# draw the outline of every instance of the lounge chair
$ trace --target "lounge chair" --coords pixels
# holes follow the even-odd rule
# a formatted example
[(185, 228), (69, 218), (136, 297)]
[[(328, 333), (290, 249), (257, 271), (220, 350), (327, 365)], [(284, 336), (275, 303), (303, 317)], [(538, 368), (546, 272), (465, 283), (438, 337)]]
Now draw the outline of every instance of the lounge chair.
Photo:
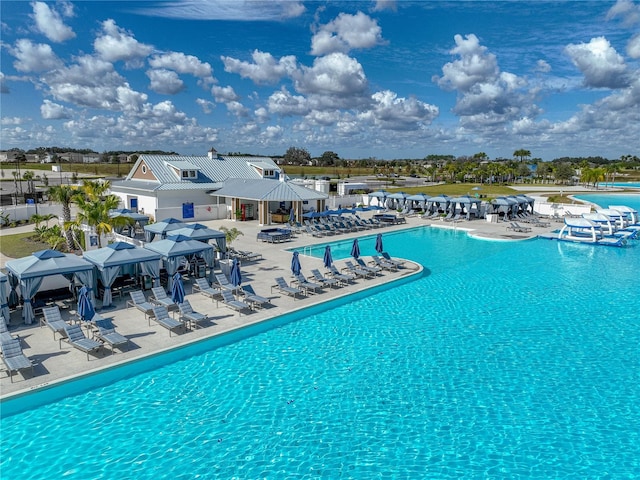
[(385, 260), (385, 259), (379, 256), (375, 255), (373, 256), (372, 257), (372, 261), (377, 267), (390, 271), (396, 271), (398, 270), (398, 266)]
[(217, 274), (215, 275), (217, 283), (222, 291), (228, 291), (233, 292), (233, 291), (238, 289), (240, 287), (236, 287), (232, 285), (224, 274)]
[(376, 276), (375, 272), (370, 270), (366, 270), (354, 264), (350, 261), (345, 261), (345, 266), (342, 270), (353, 274), (360, 278), (368, 278)]
[(148, 318), (153, 315), (153, 311), (154, 305), (147, 301), (142, 290), (138, 290), (129, 292), (131, 299), (127, 301), (126, 306), (128, 308), (132, 306), (136, 307), (140, 311), (144, 313), (146, 318)]
[(509, 224), (511, 225), (506, 227), (507, 230), (511, 230), (517, 232), (526, 233), (531, 232), (531, 228), (529, 227), (524, 227), (520, 225), (516, 222), (512, 222)]
[(317, 269), (312, 269), (311, 272), (313, 279), (317, 281), (324, 286), (332, 288), (334, 287), (339, 288), (341, 283), (339, 279), (335, 278), (328, 278), (322, 275), (322, 273)]
[(219, 298), (221, 293), (220, 289), (214, 289), (205, 278), (198, 278), (194, 280), (196, 283), (192, 286), (193, 292), (200, 292), (201, 294), (210, 298), (213, 300)]
[(250, 304), (240, 300), (236, 300), (232, 292), (224, 289), (221, 293), (222, 297), (222, 304), (236, 311), (241, 315), (243, 310), (251, 310)]
[(251, 285), (244, 285), (240, 292), (243, 296), (243, 300), (248, 303), (253, 307), (261, 307), (271, 303), (269, 299), (261, 296), (256, 293)]
[(263, 258), (261, 253), (254, 253), (249, 251), (245, 251), (237, 250), (233, 248), (229, 247), (228, 251), (232, 257), (234, 256), (240, 260), (246, 261), (250, 262), (260, 260)]
[(303, 288), (307, 295), (309, 292), (316, 293), (321, 292), (322, 286), (321, 284), (308, 281), (305, 276), (301, 273), (294, 275), (295, 279), (293, 283), (295, 283), (298, 288)]
[(186, 298), (182, 303), (178, 304), (180, 319), (183, 323), (188, 324), (190, 329), (194, 329), (194, 327), (203, 327), (199, 324), (208, 320), (208, 316), (198, 312), (194, 311), (189, 301)]
[(10, 333), (7, 326), (4, 316), (0, 315), (0, 342), (8, 341), (14, 339), (14, 338)]
[[(174, 319), (169, 316), (168, 308), (159, 305), (153, 307), (153, 315), (154, 319), (157, 323), (165, 328), (169, 331), (169, 335), (171, 336), (171, 332), (179, 327), (183, 326), (183, 323)], [(151, 321), (149, 317), (149, 325)]]
[(92, 322), (95, 326), (94, 337), (100, 341), (110, 346), (112, 354), (113, 355), (115, 347), (127, 344), (128, 347), (130, 341), (128, 338), (116, 331), (115, 327), (110, 319), (93, 317)]
[(323, 237), (324, 235), (324, 233), (320, 231), (315, 227), (314, 227), (307, 225), (305, 228), (306, 233), (315, 237)]
[(382, 274), (383, 269), (379, 266), (375, 265), (367, 265), (362, 258), (358, 258), (354, 261), (356, 261), (357, 265), (361, 267), (362, 269), (372, 271), (375, 275)]
[(65, 328), (68, 324), (62, 319), (60, 311), (58, 305), (50, 307), (44, 307), (42, 310), (43, 314), (43, 318), (41, 320), (41, 326), (43, 323), (46, 325), (53, 331), (54, 341), (55, 339), (55, 334), (58, 333), (62, 336), (66, 335), (65, 334)]
[(19, 339), (15, 338), (11, 338), (1, 342), (0, 347), (2, 353), (2, 357), (12, 384), (13, 382), (13, 374), (26, 369), (31, 369), (31, 374), (33, 377), (33, 364), (26, 355), (24, 355)]
[(272, 293), (275, 288), (280, 292), (292, 296), (295, 301), (296, 295), (303, 295), (303, 291), (297, 288), (289, 286), (286, 281), (283, 277), (275, 277), (276, 284), (271, 287)]
[(63, 340), (75, 348), (86, 353), (88, 361), (89, 359), (89, 353), (98, 351), (103, 345), (102, 343), (93, 339), (87, 338), (79, 325), (70, 325), (66, 324), (65, 328), (66, 338), (59, 338), (59, 345), (61, 349)]
[(341, 273), (335, 265), (331, 265), (328, 270), (328, 274), (333, 278), (339, 280), (344, 286), (355, 281), (357, 277), (355, 274), (347, 273)]
[(387, 252), (382, 252), (381, 255), (387, 262), (394, 264), (399, 268), (403, 266), (406, 262), (402, 260), (393, 259)]
[(152, 288), (152, 294), (153, 296), (150, 300), (151, 303), (155, 305), (161, 305), (165, 307), (169, 310), (173, 310), (177, 309), (177, 305), (167, 294), (163, 287), (160, 286)]

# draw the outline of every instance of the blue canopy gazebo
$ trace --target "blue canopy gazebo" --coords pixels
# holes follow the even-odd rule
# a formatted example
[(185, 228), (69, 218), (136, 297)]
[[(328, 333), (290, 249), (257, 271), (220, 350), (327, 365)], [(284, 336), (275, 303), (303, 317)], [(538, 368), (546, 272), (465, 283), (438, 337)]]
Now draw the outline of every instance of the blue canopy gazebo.
[(123, 266), (135, 264), (140, 265), (141, 273), (152, 277), (159, 284), (160, 261), (162, 257), (160, 254), (141, 248), (125, 242), (116, 242), (99, 249), (85, 252), (83, 258), (95, 266), (105, 289), (102, 301), (103, 308), (111, 305), (112, 301), (111, 287), (116, 279), (120, 275)]
[(160, 235), (163, 240), (167, 236), (168, 232), (181, 228), (186, 226), (187, 224), (177, 219), (171, 217), (149, 225), (144, 225), (145, 239), (146, 242), (152, 242), (156, 235)]
[(370, 204), (370, 199), (372, 198), (376, 198), (377, 200), (377, 206), (384, 206), (386, 199), (389, 194), (390, 193), (384, 190), (379, 190), (381, 191), (376, 191), (368, 194), (369, 200), (369, 206)]
[(449, 209), (451, 197), (443, 194), (437, 196), (431, 197), (427, 200), (426, 205), (427, 203), (427, 208), (426, 208), (429, 213), (434, 213), (441, 210), (445, 212)]
[(126, 227), (116, 227), (114, 230), (118, 233), (122, 233), (125, 229), (129, 229), (129, 236), (133, 238), (135, 231), (134, 225), (137, 223), (143, 228), (149, 223), (150, 217), (146, 215), (124, 208), (123, 209), (110, 210), (109, 217), (112, 218), (125, 217), (131, 219), (133, 225)]
[(8, 325), (10, 321), (10, 311), (8, 301), (9, 296), (10, 288), (7, 275), (1, 272), (0, 273), (0, 313), (5, 319)]
[(5, 262), (10, 275), (18, 280), (15, 285), (19, 283), (24, 302), (22, 316), (25, 324), (33, 324), (35, 317), (32, 304), (32, 298), (36, 295), (44, 277), (61, 274), (71, 282), (75, 277), (84, 285), (89, 288), (91, 297), (93, 299), (93, 264), (76, 255), (63, 253), (55, 250), (43, 250), (26, 257)]
[(168, 235), (173, 236), (182, 235), (192, 239), (204, 242), (208, 242), (210, 240), (215, 240), (216, 245), (221, 252), (226, 252), (226, 233), (212, 229), (203, 224), (197, 223), (190, 223), (180, 228), (170, 231)]
[(199, 256), (203, 258), (206, 264), (210, 269), (210, 277), (214, 269), (214, 250), (212, 245), (180, 235), (170, 235), (166, 239), (145, 244), (144, 248), (160, 254), (161, 255), (168, 274), (168, 290), (171, 291), (173, 276), (184, 259), (195, 256)]
[(467, 195), (463, 195), (463, 196), (450, 199), (451, 211), (455, 212), (458, 204), (460, 207), (460, 214), (465, 213), (467, 220), (470, 220), (472, 211), (474, 208), (476, 217), (479, 217), (480, 207), (482, 201), (474, 197)]
[[(403, 208), (405, 205), (406, 200), (409, 195), (407, 193), (403, 192), (397, 192), (387, 195), (387, 201), (392, 200), (396, 203), (395, 208)], [(391, 205), (386, 205), (389, 206)]]
[(420, 192), (420, 193), (415, 194), (407, 196), (406, 199), (407, 201), (418, 202), (420, 208), (424, 210), (426, 208), (426, 204), (427, 200), (431, 197), (425, 194)]

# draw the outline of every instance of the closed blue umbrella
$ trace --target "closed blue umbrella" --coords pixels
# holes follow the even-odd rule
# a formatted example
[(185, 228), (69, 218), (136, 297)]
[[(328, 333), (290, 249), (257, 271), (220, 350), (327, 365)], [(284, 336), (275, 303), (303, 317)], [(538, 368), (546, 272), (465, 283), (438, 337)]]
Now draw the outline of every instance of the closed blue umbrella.
[(230, 272), (230, 283), (235, 287), (239, 287), (242, 281), (240, 266), (237, 259), (238, 258), (234, 258), (232, 264)]
[(295, 211), (292, 207), (290, 210), (289, 218), (289, 222), (293, 224), (295, 221)]
[(325, 246), (325, 251), (323, 260), (325, 268), (330, 268), (332, 264), (333, 260), (332, 259), (331, 249), (330, 245)]
[(84, 286), (79, 290), (77, 308), (77, 312), (80, 318), (85, 321), (90, 321), (95, 315), (95, 310), (92, 304), (89, 293), (89, 289), (85, 286)]
[(299, 259), (299, 253), (296, 251), (294, 251), (291, 263), (291, 270), (294, 275), (298, 275), (301, 271), (301, 267)]
[(358, 259), (360, 255), (360, 251), (359, 247), (358, 240), (356, 237), (353, 242), (352, 248), (351, 251), (351, 256), (356, 259)]
[(180, 304), (184, 302), (185, 292), (181, 274), (177, 272), (173, 275), (173, 279), (171, 293), (172, 293), (171, 298), (175, 303)]
[(376, 238), (375, 249), (378, 253), (382, 253), (384, 251), (382, 238), (382, 234), (378, 233)]

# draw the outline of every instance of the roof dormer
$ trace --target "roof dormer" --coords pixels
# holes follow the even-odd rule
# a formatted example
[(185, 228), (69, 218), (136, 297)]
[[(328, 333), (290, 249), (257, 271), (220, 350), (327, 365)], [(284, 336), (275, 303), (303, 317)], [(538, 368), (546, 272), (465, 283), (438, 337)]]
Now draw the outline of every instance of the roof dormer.
[(192, 181), (198, 179), (198, 172), (200, 171), (200, 167), (197, 166), (190, 162), (184, 161), (172, 161), (166, 163), (172, 170), (179, 180), (184, 181)]

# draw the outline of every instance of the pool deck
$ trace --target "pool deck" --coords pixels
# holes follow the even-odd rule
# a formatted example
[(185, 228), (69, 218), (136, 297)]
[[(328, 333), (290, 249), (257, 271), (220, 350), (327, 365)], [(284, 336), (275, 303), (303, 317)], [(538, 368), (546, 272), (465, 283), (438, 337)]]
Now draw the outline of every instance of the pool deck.
[[(107, 346), (88, 356), (64, 342), (60, 343), (48, 327), (41, 327), (37, 321), (31, 325), (22, 324), (21, 309), (11, 312), (10, 334), (19, 336), (24, 352), (34, 363), (33, 377), (28, 370), (13, 375), (13, 384), (4, 368), (0, 378), (1, 399), (6, 399), (52, 385), (72, 378), (112, 367), (228, 332), (252, 324), (265, 321), (299, 309), (319, 304), (412, 275), (420, 273), (421, 266), (408, 261), (398, 272), (387, 272), (372, 279), (358, 280), (353, 284), (336, 289), (324, 288), (323, 292), (294, 300), (272, 288), (276, 277), (282, 276), (290, 283), (292, 279), (290, 270), (291, 256), (290, 249), (328, 242), (341, 241), (422, 226), (466, 230), (472, 235), (480, 238), (502, 241), (526, 240), (551, 231), (561, 225), (553, 222), (549, 228), (531, 227), (531, 233), (517, 233), (507, 229), (509, 223), (490, 223), (484, 220), (463, 221), (454, 223), (428, 220), (417, 217), (407, 217), (407, 223), (362, 231), (318, 238), (305, 234), (299, 234), (290, 241), (275, 244), (256, 241), (257, 232), (263, 228), (255, 222), (209, 221), (201, 222), (215, 229), (225, 226), (238, 228), (245, 234), (233, 242), (234, 248), (263, 254), (262, 260), (242, 263), (243, 285), (250, 284), (258, 295), (269, 298), (272, 305), (242, 315), (192, 290), (192, 278), (185, 282), (186, 297), (196, 311), (207, 314), (211, 320), (196, 330), (178, 330), (170, 336), (168, 330), (151, 321), (150, 325), (143, 313), (134, 308), (126, 308), (128, 294), (114, 301), (115, 308), (99, 311), (101, 316), (111, 318), (118, 331), (130, 339), (129, 348), (117, 349), (113, 355)], [(316, 268), (324, 272), (322, 259), (300, 254), (302, 272), (309, 278), (311, 269)], [(76, 319), (75, 304), (59, 302), (63, 319), (71, 321)], [(389, 252), (395, 258), (402, 258), (402, 252)], [(341, 269), (345, 261), (337, 260), (335, 264)], [(5, 258), (0, 258), (0, 266), (4, 266)], [(6, 234), (19, 232), (4, 229)], [(371, 258), (364, 256), (366, 262)], [(530, 226), (521, 222), (521, 226)]]

